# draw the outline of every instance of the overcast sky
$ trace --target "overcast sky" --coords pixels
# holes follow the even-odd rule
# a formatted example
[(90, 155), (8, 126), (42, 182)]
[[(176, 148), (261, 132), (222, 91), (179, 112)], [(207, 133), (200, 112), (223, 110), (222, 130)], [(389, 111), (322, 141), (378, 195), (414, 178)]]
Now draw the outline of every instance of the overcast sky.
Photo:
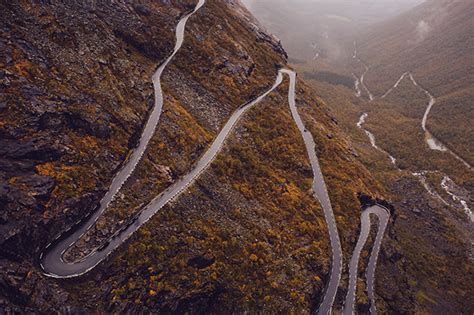
[[(344, 3), (354, 3), (354, 1), (358, 1), (360, 3), (366, 3), (370, 4), (383, 2), (390, 3), (412, 3), (416, 4), (424, 2), (424, 0), (287, 0), (285, 1), (298, 3), (307, 2), (315, 3), (320, 2)], [(242, 2), (248, 6), (251, 6), (251, 4), (261, 0), (241, 0)]]

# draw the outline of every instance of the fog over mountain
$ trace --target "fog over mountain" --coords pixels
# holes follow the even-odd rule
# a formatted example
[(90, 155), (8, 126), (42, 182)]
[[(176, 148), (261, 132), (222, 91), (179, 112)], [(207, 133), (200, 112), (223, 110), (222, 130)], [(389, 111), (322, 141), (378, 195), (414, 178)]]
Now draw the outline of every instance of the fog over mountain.
[[(390, 0), (376, 1), (372, 0), (356, 1), (342, 0), (338, 1), (318, 0), (243, 0), (244, 3), (268, 30), (281, 39), (285, 48), (293, 59), (308, 59), (317, 57), (329, 57), (333, 59), (340, 59), (344, 49), (340, 46), (350, 42), (356, 31), (369, 27), (374, 23), (382, 21), (395, 16), (423, 2), (422, 0)], [(425, 29), (421, 24), (420, 37), (424, 35)]]

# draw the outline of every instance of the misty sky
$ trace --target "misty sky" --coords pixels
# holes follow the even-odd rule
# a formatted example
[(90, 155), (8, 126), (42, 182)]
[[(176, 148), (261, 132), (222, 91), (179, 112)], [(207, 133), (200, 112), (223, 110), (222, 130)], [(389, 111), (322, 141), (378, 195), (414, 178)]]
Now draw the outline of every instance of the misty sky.
[[(360, 33), (368, 29), (377, 23), (394, 17), (413, 8), (425, 0), (241, 0), (268, 31), (278, 37), (291, 57), (305, 60), (314, 59), (316, 55), (320, 58), (330, 57), (335, 59), (342, 58), (346, 49), (345, 45), (348, 43), (352, 44), (355, 37)], [(424, 36), (424, 29), (420, 26), (419, 37)]]
[[(285, 0), (289, 3), (301, 4), (308, 3), (338, 3), (340, 4), (345, 3), (350, 4), (354, 4), (354, 1), (357, 1), (359, 5), (370, 5), (384, 3), (396, 4), (415, 5), (420, 4), (426, 0)], [(256, 3), (262, 0), (241, 0), (247, 7), (251, 8), (252, 4)]]
[[(359, 4), (367, 3), (369, 4), (385, 2), (386, 3), (410, 3), (417, 4), (425, 1), (423, 0), (357, 0)], [(354, 0), (286, 0), (289, 2), (302, 3), (306, 2), (311, 3), (325, 2), (340, 3), (354, 3)], [(249, 5), (258, 1), (260, 0), (241, 0), (244, 4)]]

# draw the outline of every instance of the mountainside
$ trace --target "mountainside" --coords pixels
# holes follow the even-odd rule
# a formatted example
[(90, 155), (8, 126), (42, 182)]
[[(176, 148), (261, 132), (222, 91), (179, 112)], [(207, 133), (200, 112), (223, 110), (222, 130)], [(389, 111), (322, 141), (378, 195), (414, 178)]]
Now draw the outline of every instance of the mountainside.
[[(356, 96), (353, 90), (340, 85), (310, 80), (310, 84), (317, 90), (319, 95), (331, 108), (346, 133), (351, 135), (351, 141), (360, 159), (377, 179), (390, 191), (392, 203), (396, 209), (395, 221), (391, 225), (390, 235), (394, 240), (385, 237), (376, 274), (375, 290), (380, 299), (376, 309), (381, 313), (432, 314), (452, 312), (466, 314), (472, 307), (472, 303), (464, 299), (472, 280), (472, 224), (459, 200), (453, 200), (442, 185), (443, 173), (438, 169), (449, 172), (458, 185), (451, 191), (464, 199), (472, 210), (472, 173), (461, 163), (453, 163), (453, 159), (445, 153), (430, 150), (426, 145), (419, 122), (419, 113), (425, 109), (426, 96), (414, 87), (409, 80), (403, 80), (392, 96), (383, 101), (368, 102)], [(359, 312), (365, 314), (364, 287), (358, 289)], [(366, 129), (374, 136), (375, 147), (367, 136)], [(391, 162), (388, 153), (396, 158), (395, 165)], [(368, 117), (361, 123), (362, 113), (367, 113)], [(360, 272), (359, 276), (362, 280), (366, 276)], [(397, 254), (390, 254), (395, 247)]]
[[(354, 289), (354, 312), (365, 315), (374, 306), (381, 314), (471, 313), (472, 256), (472, 229), (450, 193), (469, 197), (474, 186), (470, 175), (442, 152), (427, 151), (419, 121), (427, 101), (425, 94), (406, 77), (388, 98), (370, 103), (355, 95), (348, 76), (326, 71), (301, 73), (295, 79), (280, 40), (269, 34), (238, 0), (103, 2), (0, 2), (0, 313), (127, 313), (202, 314), (317, 313), (335, 282), (334, 302), (330, 295), (328, 309), (338, 313), (344, 309), (346, 297)], [(349, 263), (362, 234), (367, 205), (382, 205), (387, 229), (370, 223), (355, 274), (349, 272)], [(71, 267), (93, 259), (110, 249), (103, 259), (80, 273), (54, 273), (54, 266)], [(142, 216), (163, 196), (169, 196), (164, 204), (144, 220)], [(45, 259), (61, 244), (66, 244), (57, 261)], [(399, 131), (408, 130), (419, 138), (396, 139)], [(145, 142), (152, 117), (158, 117), (156, 127)], [(99, 218), (90, 228), (78, 233), (95, 214)], [(366, 137), (373, 131), (378, 147)], [(388, 154), (396, 154), (398, 164), (392, 164)], [(339, 253), (342, 257), (341, 269), (335, 267)], [(376, 274), (373, 284), (368, 281), (370, 271)], [(135, 231), (129, 238), (122, 237), (128, 230)], [(215, 157), (205, 160), (216, 146)], [(232, 126), (235, 113), (243, 113)], [(79, 233), (71, 245), (65, 241)], [(344, 54), (352, 58), (352, 46)], [(120, 175), (130, 170), (122, 183)], [(117, 188), (110, 200), (104, 198)], [(179, 34), (185, 35), (181, 46)], [(373, 222), (382, 223), (379, 215)]]
[[(329, 280), (331, 253), (327, 228), (321, 207), (310, 191), (313, 177), (303, 142), (289, 111), (286, 82), (248, 113), (233, 131), (217, 158), (189, 189), (166, 206), (106, 260), (85, 276), (68, 280), (48, 278), (40, 271), (41, 252), (58, 236), (94, 211), (118, 170), (130, 158), (154, 104), (152, 77), (155, 70), (173, 50), (174, 30), (180, 17), (194, 8), (195, 2), (144, 1), (140, 4), (99, 2), (93, 5), (73, 3), (1, 3), (0, 98), (0, 203), (2, 207), (0, 222), (0, 307), (7, 312), (160, 312), (164, 313), (281, 312), (308, 313), (317, 309)], [(261, 30), (249, 13), (236, 1), (209, 1), (188, 21), (183, 45), (162, 75), (164, 106), (158, 126), (140, 162), (115, 199), (96, 224), (65, 256), (69, 262), (81, 258), (131, 221), (152, 198), (170, 187), (191, 168), (209, 146), (233, 111), (264, 92), (274, 83), (279, 68), (286, 66), (286, 54), (278, 41)], [(297, 79), (297, 103), (307, 128), (313, 135), (333, 206), (346, 262), (350, 256), (357, 237), (360, 213), (359, 192), (379, 199), (387, 195), (383, 188), (357, 159), (348, 139), (340, 129), (328, 108), (302, 80)], [(396, 255), (396, 248), (391, 242), (391, 255)]]
[(474, 164), (474, 148), (470, 137), (474, 132), (472, 121), (474, 121), (474, 103), (472, 99), (472, 87), (474, 83), (474, 67), (472, 55), (474, 48), (474, 30), (472, 20), (474, 13), (474, 2), (467, 0), (452, 1), (438, 0), (427, 1), (416, 8), (389, 21), (380, 23), (358, 39), (357, 43), (360, 57), (370, 68), (366, 76), (366, 83), (374, 94), (380, 96), (391, 87), (404, 72), (410, 71), (421, 85), (438, 99), (430, 114), (427, 124), (428, 129), (439, 139), (469, 162)]
[[(474, 185), (472, 173), (472, 125), (472, 56), (472, 1), (429, 1), (387, 21), (386, 10), (378, 10), (384, 22), (370, 25), (365, 29), (358, 29), (354, 21), (338, 22), (347, 26), (337, 29), (336, 34), (327, 33), (339, 46), (339, 53), (322, 53), (327, 42), (321, 35), (322, 25), (316, 24), (325, 12), (324, 1), (315, 1), (308, 5), (303, 1), (248, 1), (257, 17), (288, 45), (289, 61), (332, 110), (342, 128), (350, 137), (356, 155), (387, 190), (396, 209), (395, 219), (389, 226), (388, 236), (384, 239), (376, 272), (375, 291), (378, 297), (377, 312), (384, 314), (423, 314), (470, 313), (474, 306), (468, 295), (470, 284), (473, 280), (472, 211), (474, 207)], [(368, 313), (368, 291), (365, 282), (369, 278), (365, 269), (359, 267), (355, 312), (363, 314)], [(448, 147), (441, 150), (429, 148), (423, 124), (425, 115), (427, 129)], [(355, 6), (369, 15), (369, 5), (356, 1), (341, 7), (346, 9)], [(366, 244), (361, 256), (363, 262), (368, 262), (371, 246)], [(352, 16), (353, 12), (338, 10), (337, 16)], [(374, 226), (368, 244), (373, 244), (377, 230)], [(345, 288), (347, 280), (343, 274), (341, 286)], [(339, 298), (344, 297), (345, 290), (339, 290)], [(333, 1), (331, 5), (339, 5), (345, 1)], [(383, 6), (387, 1), (376, 1)], [(339, 54), (341, 58), (330, 59)], [(431, 110), (426, 114), (431, 103)]]

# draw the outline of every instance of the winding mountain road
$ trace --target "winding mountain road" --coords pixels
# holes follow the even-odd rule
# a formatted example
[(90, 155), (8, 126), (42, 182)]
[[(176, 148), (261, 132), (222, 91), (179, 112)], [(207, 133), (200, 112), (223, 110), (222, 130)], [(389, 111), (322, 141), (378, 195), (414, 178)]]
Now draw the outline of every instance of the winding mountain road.
[(353, 255), (349, 264), (349, 285), (344, 306), (343, 315), (349, 315), (353, 314), (356, 295), (358, 275), (358, 268), (360, 257), (360, 255), (370, 233), (371, 222), (370, 215), (375, 215), (379, 218), (378, 229), (374, 245), (372, 249), (366, 273), (368, 295), (371, 302), (370, 310), (371, 314), (376, 314), (374, 286), (375, 273), (378, 256), (385, 231), (390, 218), (390, 214), (389, 210), (379, 205), (375, 205), (363, 210), (361, 218), (361, 229), (358, 240)]
[[(189, 18), (204, 5), (205, 0), (200, 0), (193, 11), (185, 15), (179, 22), (176, 29), (176, 43), (172, 54), (158, 68), (152, 78), (155, 92), (155, 102), (154, 107), (148, 119), (138, 145), (134, 150), (126, 162), (116, 175), (113, 180), (106, 194), (101, 200), (98, 208), (86, 222), (80, 223), (75, 230), (72, 227), (62, 235), (58, 235), (54, 242), (48, 244), (45, 249), (40, 255), (40, 264), (43, 269), (45, 274), (52, 277), (62, 278), (75, 277), (84, 274), (93, 268), (103, 260), (117, 247), (124, 241), (142, 224), (148, 219), (145, 214), (150, 212), (149, 207), (143, 212), (135, 223), (127, 227), (124, 231), (120, 231), (110, 239), (108, 243), (103, 245), (100, 249), (96, 249), (81, 260), (73, 263), (68, 263), (64, 261), (63, 256), (67, 249), (74, 245), (95, 223), (105, 210), (126, 181), (133, 172), (143, 155), (153, 134), (154, 134), (161, 115), (163, 104), (163, 94), (161, 86), (161, 76), (164, 70), (179, 50), (184, 40), (184, 33), (186, 24)], [(173, 197), (173, 191), (168, 190), (168, 193), (162, 193), (163, 197), (171, 199)]]
[[(472, 171), (473, 167), (468, 162), (451, 150), (444, 144), (441, 141), (434, 137), (427, 127), (427, 121), (430, 113), (433, 107), (436, 103), (436, 98), (428, 91), (419, 85), (411, 72), (404, 72), (401, 76), (396, 82), (385, 94), (380, 97), (380, 99), (384, 99), (392, 92), (396, 89), (404, 78), (408, 76), (415, 87), (416, 87), (421, 91), (428, 96), (429, 100), (428, 104), (423, 116), (421, 123), (422, 128), (425, 133), (425, 140), (430, 149), (443, 152), (446, 152), (465, 165), (468, 169)], [(358, 78), (354, 76), (356, 79), (355, 83), (356, 93), (357, 96), (360, 97), (361, 92), (358, 86)], [(392, 163), (394, 161), (391, 156)], [(377, 147), (379, 150), (381, 149)]]
[[(387, 97), (391, 92), (397, 88), (402, 80), (408, 76), (414, 86), (428, 96), (429, 100), (428, 104), (423, 116), (421, 125), (423, 130), (425, 133), (425, 139), (430, 149), (443, 152), (447, 152), (467, 167), (471, 172), (474, 168), (465, 160), (449, 149), (440, 141), (433, 136), (427, 128), (427, 120), (432, 107), (436, 104), (436, 100), (432, 94), (418, 84), (411, 72), (405, 72), (397, 81), (394, 86), (387, 91), (381, 98)], [(464, 198), (455, 194), (449, 187), (456, 184), (446, 175), (442, 179), (440, 186), (442, 187), (455, 203), (459, 203), (462, 208), (473, 223), (474, 221), (474, 215), (467, 202)], [(426, 174), (430, 171), (418, 171), (411, 174), (417, 177), (427, 192), (442, 202), (446, 205), (449, 205), (436, 191), (429, 186), (426, 180)], [(451, 183), (451, 185), (447, 185), (447, 183)], [(393, 163), (394, 160), (391, 158)]]
[(427, 129), (427, 121), (432, 108), (436, 103), (436, 99), (430, 92), (425, 89), (420, 85), (418, 83), (414, 78), (412, 73), (408, 73), (413, 84), (417, 87), (424, 93), (428, 96), (429, 100), (426, 110), (422, 119), (422, 127), (425, 133), (425, 139), (430, 149), (444, 152), (448, 152), (451, 155), (456, 159), (465, 165), (469, 170), (473, 171), (473, 166), (471, 165), (465, 160), (457, 154), (451, 150), (444, 144), (440, 140), (433, 136), (431, 132)]
[[(374, 215), (378, 217), (379, 221), (376, 239), (372, 248), (369, 263), (366, 270), (366, 283), (367, 291), (370, 301), (370, 313), (373, 315), (377, 314), (376, 309), (375, 292), (374, 288), (375, 278), (375, 274), (379, 252), (385, 231), (390, 218), (390, 211), (379, 204), (363, 209), (361, 216), (361, 229), (358, 241), (354, 250), (349, 266), (349, 279), (348, 290), (345, 301), (343, 311), (343, 315), (349, 315), (354, 313), (354, 305), (356, 300), (358, 273), (358, 268), (361, 252), (367, 240), (370, 231), (371, 223), (370, 216)], [(361, 86), (365, 89), (369, 97), (369, 103), (375, 99), (373, 95), (364, 83), (364, 77), (370, 68), (358, 58), (356, 44), (354, 41), (354, 51), (353, 58), (365, 67), (365, 72), (361, 75), (360, 80), (354, 73), (356, 95), (359, 99), (362, 95)], [(385, 154), (390, 158), (392, 164), (398, 169), (396, 159), (391, 154), (379, 147), (376, 143), (375, 136), (369, 131), (362, 127), (369, 114), (363, 112), (357, 123), (357, 127), (365, 132), (368, 137), (372, 147)], [(403, 77), (396, 82), (392, 88), (385, 93), (383, 97), (387, 96), (390, 92), (396, 88), (403, 79)]]
[[(378, 205), (364, 210), (361, 217), (361, 233), (349, 265), (349, 285), (343, 312), (346, 315), (354, 313), (354, 305), (356, 297), (358, 266), (361, 251), (367, 239), (370, 229), (370, 215), (373, 214), (379, 218), (379, 223), (376, 240), (372, 250), (366, 272), (367, 286), (367, 290), (370, 301), (370, 312), (372, 315), (376, 314), (374, 286), (375, 272), (377, 259), (384, 233), (390, 217), (390, 212), (386, 209)], [(412, 72), (404, 72), (390, 89), (379, 98), (384, 99), (397, 88), (402, 81), (408, 76), (414, 85), (417, 87), (429, 97), (429, 102), (422, 120), (422, 128), (425, 132), (425, 139), (431, 150), (437, 150), (450, 153), (454, 157), (465, 165), (470, 170), (472, 170), (472, 166), (459, 156), (450, 150), (430, 133), (426, 126), (427, 120), (430, 112), (436, 101), (433, 95), (419, 85), (414, 78)], [(376, 99), (364, 83), (364, 78), (370, 68), (358, 58), (356, 44), (354, 42), (354, 51), (353, 58), (364, 66), (365, 71), (359, 79), (354, 73), (352, 74), (355, 79), (354, 87), (356, 91), (355, 95), (360, 98), (362, 94), (360, 86), (364, 88), (369, 96), (369, 102)], [(365, 132), (373, 148), (388, 155), (393, 165), (397, 167), (396, 159), (392, 155), (376, 145), (375, 136), (370, 132), (362, 127), (369, 114), (363, 112), (357, 123), (357, 127)], [(441, 185), (453, 200), (460, 203), (472, 222), (474, 220), (474, 216), (466, 201), (452, 192), (447, 184), (450, 179), (446, 175), (442, 181)], [(435, 197), (447, 205), (448, 203), (434, 190), (430, 188), (422, 172), (416, 172), (412, 174), (418, 178), (429, 194)]]
[(342, 250), (335, 219), (328, 192), (315, 150), (315, 143), (312, 134), (306, 129), (297, 109), (295, 100), (296, 74), (294, 71), (284, 69), (279, 72), (288, 74), (290, 78), (290, 84), (288, 94), (288, 100), (293, 118), (303, 138), (313, 171), (313, 182), (312, 187), (314, 195), (319, 201), (324, 212), (326, 222), (328, 226), (329, 233), (332, 251), (332, 267), (330, 279), (325, 295), (317, 313), (323, 315), (331, 313), (332, 308), (336, 295), (342, 272)]
[[(165, 205), (176, 198), (192, 184), (206, 169), (210, 165), (217, 155), (240, 118), (251, 108), (261, 101), (282, 83), (284, 75), (288, 75), (290, 80), (288, 95), (288, 100), (292, 116), (303, 138), (313, 172), (313, 188), (314, 197), (318, 199), (323, 209), (329, 232), (332, 254), (332, 262), (330, 278), (323, 298), (318, 310), (319, 314), (325, 315), (331, 313), (341, 277), (343, 262), (341, 245), (335, 219), (328, 192), (315, 150), (315, 142), (310, 132), (306, 129), (298, 111), (295, 100), (296, 74), (293, 70), (283, 69), (279, 70), (276, 80), (271, 88), (254, 100), (241, 106), (234, 112), (216, 137), (211, 145), (187, 174), (182, 177), (171, 186), (154, 198), (139, 214), (134, 221), (120, 230), (101, 246), (79, 261), (71, 262), (66, 262), (63, 258), (65, 251), (76, 243), (96, 222), (132, 173), (142, 157), (159, 121), (163, 105), (163, 93), (160, 82), (163, 71), (173, 58), (183, 43), (185, 27), (188, 19), (204, 5), (205, 0), (200, 0), (195, 9), (180, 20), (176, 30), (176, 44), (172, 54), (157, 70), (153, 77), (153, 81), (155, 89), (155, 105), (149, 117), (138, 145), (124, 165), (114, 178), (108, 191), (102, 199), (98, 208), (85, 222), (69, 229), (62, 235), (58, 236), (54, 242), (48, 244), (45, 249), (40, 255), (40, 265), (47, 276), (58, 278), (68, 278), (80, 276), (91, 270), (106, 258)], [(367, 270), (367, 277), (369, 293), (372, 303), (371, 309), (375, 309), (373, 285), (377, 258), (385, 229), (390, 215), (387, 210), (379, 206), (375, 206), (364, 210), (361, 217), (361, 234), (353, 257), (350, 264), (350, 280), (351, 288), (348, 294), (345, 311), (352, 311), (355, 295), (355, 285), (357, 277), (357, 267), (361, 250), (366, 240), (370, 226), (370, 215), (375, 213), (379, 218), (379, 228)], [(368, 92), (369, 98), (373, 99), (372, 94), (365, 86), (362, 75), (360, 82)], [(358, 125), (362, 126), (363, 120)]]
[[(403, 79), (408, 76), (414, 85), (430, 98), (425, 111), (421, 123), (422, 128), (425, 133), (425, 140), (430, 149), (449, 153), (451, 155), (466, 166), (469, 170), (473, 171), (473, 166), (468, 163), (467, 161), (451, 150), (428, 130), (427, 125), (427, 121), (430, 113), (433, 107), (436, 103), (436, 98), (427, 90), (420, 85), (418, 83), (411, 72), (407, 71), (401, 75), (394, 85), (381, 96), (380, 99), (384, 99), (397, 88)], [(360, 79), (353, 73), (355, 80), (356, 97), (361, 97), (362, 93), (360, 86), (366, 91), (369, 97), (369, 103), (378, 98), (374, 97), (364, 82), (365, 75), (367, 74), (370, 69), (358, 56), (356, 43), (354, 41), (354, 50), (353, 59), (355, 59), (364, 66), (365, 70)], [(393, 164), (394, 160), (392, 156), (389, 154)], [(378, 150), (381, 149), (375, 146)]]
[(333, 211), (325, 183), (314, 148), (315, 144), (311, 133), (307, 131), (297, 109), (295, 99), (296, 73), (291, 70), (283, 69), (279, 70), (275, 83), (271, 88), (254, 100), (239, 107), (231, 116), (208, 149), (189, 172), (168, 188), (153, 199), (140, 213), (133, 222), (115, 234), (99, 248), (94, 249), (91, 253), (79, 261), (71, 262), (64, 261), (63, 257), (66, 250), (75, 244), (94, 224), (108, 206), (127, 179), (132, 173), (143, 155), (159, 121), (163, 104), (163, 94), (160, 81), (161, 75), (166, 67), (182, 45), (186, 23), (189, 17), (195, 13), (206, 1), (200, 0), (195, 9), (180, 20), (176, 30), (176, 43), (173, 53), (157, 70), (153, 77), (153, 81), (155, 89), (155, 105), (146, 125), (138, 146), (113, 180), (109, 190), (102, 199), (99, 207), (92, 216), (83, 223), (69, 229), (62, 235), (58, 236), (54, 242), (48, 244), (45, 249), (40, 255), (40, 263), (45, 275), (56, 278), (71, 278), (85, 274), (104, 260), (118, 247), (165, 205), (175, 198), (196, 180), (213, 161), (222, 147), (233, 128), (245, 112), (261, 101), (281, 84), (284, 74), (288, 75), (290, 79), (288, 98), (292, 116), (303, 138), (313, 170), (314, 175), (313, 186), (314, 196), (320, 201), (329, 229), (330, 239), (333, 253), (331, 277), (324, 297), (319, 309), (319, 314), (330, 314), (341, 276), (342, 266), (342, 251)]

